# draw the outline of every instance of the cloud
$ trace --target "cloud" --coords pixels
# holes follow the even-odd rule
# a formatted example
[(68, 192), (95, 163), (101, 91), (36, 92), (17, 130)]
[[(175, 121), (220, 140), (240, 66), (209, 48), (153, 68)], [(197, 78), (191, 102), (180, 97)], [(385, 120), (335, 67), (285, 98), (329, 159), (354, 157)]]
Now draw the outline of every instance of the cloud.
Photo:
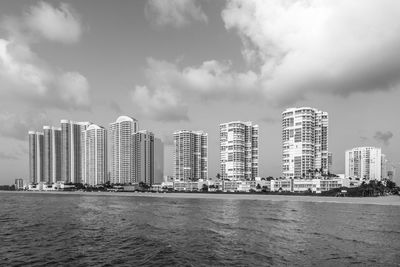
[(119, 104), (113, 100), (112, 99), (109, 103), (109, 107), (117, 113), (119, 114), (123, 113), (121, 108)]
[(293, 104), (299, 100), (306, 99), (308, 95), (326, 93), (345, 97), (358, 92), (368, 92), (397, 89), (400, 83), (400, 37), (398, 33), (400, 29), (400, 2), (394, 0), (376, 1), (313, 1), (263, 1), (230, 0), (226, 5), (221, 14), (227, 30), (237, 33), (242, 42), (242, 54), (248, 66), (248, 71), (237, 72), (232, 62), (228, 61), (207, 60), (193, 66), (181, 66), (177, 63), (168, 62), (151, 58), (147, 60), (146, 76), (148, 89), (154, 94), (166, 94), (186, 104), (192, 100), (235, 101), (256, 101), (266, 104), (280, 107)]
[(241, 39), (243, 44), (242, 54), (249, 64), (259, 67), (259, 78), (266, 97), (278, 100), (282, 103), (287, 102), (293, 102), (304, 97), (307, 92), (326, 92), (346, 96), (353, 93), (393, 89), (400, 81), (400, 49), (400, 36), (398, 32), (400, 28), (400, 2), (395, 0), (351, 1), (342, 0), (336, 1), (273, 1), (257, 0), (259, 1), (231, 0), (227, 4), (222, 14), (226, 29), (237, 32)]
[(140, 112), (145, 116), (158, 121), (184, 121), (188, 120), (188, 107), (183, 103), (173, 93), (166, 90), (159, 90), (153, 91), (149, 90), (146, 86), (136, 86), (136, 88), (131, 91), (131, 95), (133, 103), (140, 108)]
[(18, 156), (13, 154), (2, 151), (0, 151), (0, 159), (5, 160), (18, 160), (19, 158)]
[(36, 6), (32, 6), (29, 11), (25, 15), (25, 21), (27, 26), (33, 31), (39, 34), (43, 37), (51, 41), (55, 41), (63, 43), (76, 43), (81, 38), (82, 30), (80, 19), (71, 7), (71, 6), (65, 3), (60, 3), (60, 7), (56, 8), (45, 2), (39, 2)]
[(208, 19), (202, 9), (200, 5), (196, 4), (196, 0), (149, 0), (145, 7), (145, 14), (146, 18), (156, 25), (159, 26), (163, 26), (170, 25), (174, 27), (179, 28), (183, 27), (187, 25), (192, 21), (197, 21), (207, 23)]
[[(0, 36), (0, 96), (4, 99), (11, 99), (18, 102), (23, 102), (23, 105), (34, 106), (68, 109), (88, 109), (90, 102), (90, 87), (86, 78), (81, 74), (75, 71), (64, 71), (59, 68), (55, 68), (50, 65), (32, 50), (32, 43), (41, 41), (34, 37), (36, 36), (37, 26), (27, 24), (30, 18), (37, 18), (40, 14), (48, 12), (52, 7), (42, 1), (38, 5), (31, 8), (30, 13), (25, 14), (24, 18), (10, 17), (6, 17), (2, 26), (6, 28), (8, 36), (4, 37)], [(68, 42), (77, 41), (78, 36), (70, 32), (64, 32), (69, 30), (65, 25), (68, 21), (71, 21), (70, 15), (67, 11), (67, 5), (61, 4), (61, 10), (53, 10), (54, 15), (50, 15), (49, 25), (54, 22), (53, 28), (59, 27), (55, 31), (59, 34), (67, 34), (63, 40), (58, 34), (50, 38), (50, 32), (43, 28), (43, 32), (47, 32), (46, 38), (53, 41)], [(57, 24), (54, 20), (56, 15), (61, 16), (66, 20)], [(35, 30), (31, 27), (36, 27)]]
[(381, 142), (385, 145), (388, 145), (390, 140), (393, 136), (393, 133), (390, 131), (385, 132), (377, 131), (374, 136), (374, 139), (379, 142)]
[(28, 136), (28, 130), (35, 130), (40, 131), (43, 125), (51, 125), (51, 122), (48, 117), (46, 113), (26, 112), (26, 114), (20, 114), (6, 113), (0, 114), (0, 123), (3, 127), (0, 127), (0, 134), (1, 136), (18, 140), (26, 140)]

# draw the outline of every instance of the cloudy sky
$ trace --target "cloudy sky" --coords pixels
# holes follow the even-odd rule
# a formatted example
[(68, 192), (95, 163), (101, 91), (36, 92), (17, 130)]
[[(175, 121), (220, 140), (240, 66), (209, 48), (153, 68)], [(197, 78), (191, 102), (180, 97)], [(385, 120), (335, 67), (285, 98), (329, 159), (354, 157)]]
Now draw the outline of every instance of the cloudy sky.
[(121, 114), (129, 115), (139, 120), (140, 128), (151, 130), (165, 141), (165, 172), (172, 175), (172, 159), (171, 134), (176, 129), (203, 130), (209, 133), (209, 176), (215, 176), (219, 169), (218, 124), (234, 120), (251, 120), (260, 125), (260, 175), (280, 176), (281, 154), (281, 113), (285, 108), (295, 106), (311, 106), (330, 112), (329, 147), (334, 157), (333, 173), (344, 173), (344, 150), (361, 145), (379, 146), (387, 156), (395, 162), (400, 162), (400, 105), (400, 0), (312, 0), (290, 1), (210, 0), (88, 1), (25, 1), (1, 0), (0, 7), (0, 183), (12, 183), (15, 178), (28, 178), (28, 151), (27, 130), (32, 129), (40, 130), (44, 124), (58, 126), (61, 119), (93, 122), (106, 127)]

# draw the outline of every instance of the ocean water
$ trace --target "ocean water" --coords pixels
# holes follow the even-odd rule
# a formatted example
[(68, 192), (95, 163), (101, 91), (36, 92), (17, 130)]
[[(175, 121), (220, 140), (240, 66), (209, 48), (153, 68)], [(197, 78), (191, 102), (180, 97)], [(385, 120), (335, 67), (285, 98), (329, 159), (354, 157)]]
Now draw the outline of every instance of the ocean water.
[(21, 193), (0, 193), (0, 266), (206, 266), (269, 266), (273, 265), (324, 266), (364, 265), (371, 266), (400, 266), (400, 206), (391, 206), (356, 204), (279, 201), (163, 198), (61, 194)]

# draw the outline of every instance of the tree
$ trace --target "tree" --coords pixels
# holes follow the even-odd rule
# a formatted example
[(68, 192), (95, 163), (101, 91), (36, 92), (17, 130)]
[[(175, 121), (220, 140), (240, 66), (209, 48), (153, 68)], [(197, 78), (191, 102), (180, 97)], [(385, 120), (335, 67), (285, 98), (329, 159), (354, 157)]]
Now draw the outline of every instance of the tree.
[(203, 192), (207, 192), (208, 190), (208, 186), (205, 184), (202, 185), (202, 190)]
[(256, 189), (260, 190), (261, 188), (260, 184), (257, 184)]

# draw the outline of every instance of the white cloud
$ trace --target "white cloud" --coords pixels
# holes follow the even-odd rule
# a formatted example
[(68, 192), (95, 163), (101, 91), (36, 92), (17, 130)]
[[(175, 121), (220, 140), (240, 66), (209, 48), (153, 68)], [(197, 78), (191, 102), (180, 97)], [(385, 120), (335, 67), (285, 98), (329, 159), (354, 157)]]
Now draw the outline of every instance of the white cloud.
[(188, 25), (192, 20), (207, 23), (208, 19), (200, 5), (196, 4), (196, 0), (149, 0), (146, 5), (145, 10), (145, 15), (147, 19), (151, 21), (158, 26), (162, 26), (169, 25), (179, 28)]
[(260, 71), (260, 80), (267, 98), (279, 99), (281, 101), (293, 101), (309, 91), (325, 91), (345, 95), (360, 91), (382, 90), (390, 89), (400, 81), (399, 73), (400, 69), (400, 37), (398, 33), (400, 29), (400, 2), (395, 0), (349, 1), (344, 0), (334, 1), (316, 1), (312, 0), (296, 1), (267, 1), (261, 0), (251, 1), (233, 0), (228, 2), (222, 13), (226, 28), (230, 30), (236, 30), (243, 42), (243, 53), (249, 61), (258, 63)]
[(40, 112), (39, 113), (35, 111), (36, 112), (27, 112), (24, 114), (17, 114), (6, 112), (0, 114), (0, 123), (2, 126), (0, 129), (0, 134), (1, 136), (15, 139), (20, 140), (24, 140), (27, 138), (28, 134), (27, 134), (29, 130), (41, 130), (43, 125), (50, 125), (51, 123), (46, 113)]
[(82, 33), (81, 23), (79, 18), (68, 4), (64, 3), (60, 3), (59, 9), (45, 2), (39, 2), (36, 6), (32, 6), (29, 11), (25, 15), (26, 25), (34, 31), (40, 34), (45, 38), (52, 41), (56, 41), (64, 43), (74, 43), (78, 41)]
[(140, 108), (140, 112), (145, 116), (155, 120), (162, 121), (177, 121), (188, 120), (187, 113), (188, 107), (183, 103), (179, 99), (173, 92), (166, 90), (159, 90), (153, 91), (149, 90), (146, 86), (136, 86), (136, 88), (131, 92), (132, 102)]
[(60, 75), (58, 79), (58, 87), (59, 93), (62, 99), (67, 103), (69, 103), (78, 107), (84, 107), (89, 106), (90, 102), (89, 95), (89, 84), (86, 78), (79, 73), (75, 72), (67, 72)]
[[(73, 26), (77, 22), (70, 18), (71, 14), (67, 9), (67, 5), (61, 4), (60, 10), (51, 8), (53, 7), (41, 1), (38, 5), (31, 8), (31, 13), (25, 14), (25, 18), (7, 17), (3, 26), (7, 31), (9, 35), (3, 38), (0, 37), (0, 96), (4, 99), (10, 98), (18, 102), (24, 101), (25, 105), (45, 108), (50, 107), (54, 108), (73, 109), (80, 108), (87, 109), (90, 104), (89, 84), (86, 78), (81, 74), (77, 72), (64, 72), (59, 68), (55, 69), (37, 55), (32, 49), (31, 44), (40, 40), (32, 37), (39, 30), (48, 39), (53, 41), (68, 42), (77, 41), (81, 32), (77, 33), (76, 26)], [(48, 23), (53, 24), (50, 28), (40, 27), (34, 23), (41, 19), (49, 19)], [(67, 26), (68, 23), (72, 24), (72, 27)], [(62, 38), (61, 34), (66, 34)], [(53, 30), (55, 34), (51, 34)]]
[(258, 99), (264, 103), (280, 106), (291, 104), (306, 97), (310, 93), (328, 93), (346, 96), (353, 93), (392, 89), (400, 84), (400, 34), (400, 2), (395, 0), (349, 1), (345, 0), (333, 1), (301, 0), (297, 1), (263, 0), (248, 1), (244, 0), (230, 0), (222, 12), (222, 16), (226, 29), (235, 31), (243, 41), (242, 54), (250, 70), (246, 72), (235, 72), (232, 63), (210, 60), (195, 66), (181, 67), (177, 64), (149, 58), (146, 73), (148, 86), (154, 94), (167, 91), (173, 97), (179, 98), (182, 103), (200, 99), (231, 100), (253, 100)]

